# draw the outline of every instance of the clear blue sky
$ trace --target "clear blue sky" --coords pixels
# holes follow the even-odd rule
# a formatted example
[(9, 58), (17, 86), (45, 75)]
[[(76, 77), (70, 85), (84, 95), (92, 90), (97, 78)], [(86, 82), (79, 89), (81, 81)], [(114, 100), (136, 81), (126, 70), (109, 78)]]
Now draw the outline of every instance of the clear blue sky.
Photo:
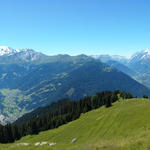
[(60, 53), (63, 54), (65, 53), (73, 55), (84, 53), (89, 55), (94, 54), (115, 54), (124, 55), (128, 56), (135, 52), (146, 48), (150, 48), (150, 0), (0, 0), (0, 46), (9, 46), (13, 48), (32, 48), (47, 54), (52, 55)]

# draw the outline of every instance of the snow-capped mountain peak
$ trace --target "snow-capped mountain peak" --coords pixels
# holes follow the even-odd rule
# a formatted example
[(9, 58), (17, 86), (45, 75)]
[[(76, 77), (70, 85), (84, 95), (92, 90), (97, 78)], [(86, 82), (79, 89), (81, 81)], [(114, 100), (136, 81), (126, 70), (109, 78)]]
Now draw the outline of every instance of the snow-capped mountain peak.
[(17, 53), (21, 51), (20, 50), (16, 50), (11, 48), (7, 46), (0, 46), (0, 56), (7, 55), (9, 56), (15, 54), (13, 53)]
[(39, 52), (37, 52), (32, 49), (24, 48), (26, 49), (14, 49), (7, 46), (0, 46), (0, 62), (7, 63), (15, 63), (26, 62), (45, 61), (45, 60), (48, 56), (45, 55)]
[(0, 46), (0, 49), (3, 49), (6, 50), (10, 48), (7, 46)]
[(36, 52), (32, 49), (24, 48), (26, 49), (14, 49), (10, 47), (6, 46), (0, 46), (0, 56), (7, 55), (8, 56), (13, 55), (17, 53), (31, 54), (34, 54), (32, 53), (36, 54), (35, 53), (38, 54), (40, 53), (38, 52)]
[(14, 49), (10, 47), (6, 46), (0, 46), (0, 56), (8, 55), (7, 56), (13, 55), (17, 53), (23, 53), (21, 52), (27, 53), (31, 53), (29, 54), (34, 53), (39, 53), (34, 51), (34, 50), (26, 48), (24, 49)]
[(148, 49), (146, 49), (136, 53), (133, 55), (131, 56), (133, 57), (131, 57), (129, 62), (131, 63), (135, 63), (141, 61), (146, 61), (150, 59), (150, 49), (146, 48)]
[(143, 51), (143, 52), (148, 53), (146, 54), (150, 55), (150, 50), (148, 48)]

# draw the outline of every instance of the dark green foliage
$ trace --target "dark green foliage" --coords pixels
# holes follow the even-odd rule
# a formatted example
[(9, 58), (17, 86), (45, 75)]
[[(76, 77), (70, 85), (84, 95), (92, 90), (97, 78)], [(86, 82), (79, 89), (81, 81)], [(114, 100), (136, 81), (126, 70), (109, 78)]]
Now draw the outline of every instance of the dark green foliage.
[(56, 102), (52, 102), (51, 104), (44, 107), (40, 107), (36, 109), (31, 112), (24, 115), (13, 123), (16, 124), (23, 124), (28, 120), (30, 120), (39, 116), (40, 115), (50, 112), (54, 111), (55, 110), (59, 110), (61, 106), (62, 107), (63, 107), (69, 104), (70, 102), (70, 100), (68, 99), (61, 99), (63, 100), (59, 100)]
[(20, 135), (22, 135), (21, 130), (20, 132), (18, 128), (16, 124), (15, 126), (14, 124), (12, 132), (13, 136), (13, 139), (19, 140), (20, 139)]
[(143, 98), (149, 99), (148, 98), (148, 96), (144, 94), (142, 97)]
[(106, 101), (105, 107), (106, 106), (107, 107), (111, 107), (112, 106), (110, 96)]
[(38, 134), (39, 132), (59, 127), (61, 125), (65, 124), (78, 118), (79, 118), (81, 113), (85, 113), (93, 109), (99, 108), (100, 107), (104, 105), (108, 107), (112, 106), (112, 103), (118, 100), (118, 95), (129, 98), (130, 97), (132, 97), (132, 95), (128, 93), (122, 92), (118, 90), (113, 92), (109, 91), (105, 91), (100, 93), (98, 93), (91, 97), (86, 97), (78, 101), (70, 101), (66, 99), (64, 99), (55, 103), (53, 103), (49, 106), (44, 107), (39, 109), (33, 113), (31, 113), (31, 118), (29, 113), (27, 116), (29, 116), (30, 120), (25, 117), (21, 120), (25, 123), (22, 124), (22, 123), (18, 121), (17, 124), (9, 124), (5, 126), (0, 126), (0, 143), (10, 143), (15, 141), (26, 135)]
[(124, 99), (128, 99), (133, 98), (132, 94), (123, 92), (122, 91), (118, 91), (120, 95), (120, 97), (122, 97)]

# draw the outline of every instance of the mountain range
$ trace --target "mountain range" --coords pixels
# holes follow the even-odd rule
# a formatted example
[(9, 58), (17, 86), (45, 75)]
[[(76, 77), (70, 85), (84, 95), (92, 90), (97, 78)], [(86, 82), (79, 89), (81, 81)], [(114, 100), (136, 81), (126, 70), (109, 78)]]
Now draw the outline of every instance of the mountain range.
[[(148, 75), (148, 69), (142, 72), (141, 73), (142, 68), (142, 62), (138, 56), (141, 52), (136, 54), (135, 57), (128, 58), (120, 56), (92, 56), (94, 57), (83, 55), (74, 56), (64, 55), (49, 56), (35, 51), (31, 49), (20, 49), (16, 50), (11, 48), (2, 46), (0, 49), (0, 102), (1, 100), (0, 109), (0, 120), (2, 124), (9, 122), (13, 122), (24, 114), (33, 110), (34, 110), (40, 106), (44, 106), (49, 104), (54, 101), (64, 98), (69, 98), (73, 99), (78, 100), (83, 97), (93, 95), (94, 93), (106, 90), (115, 90), (119, 89), (131, 93), (135, 96), (141, 97), (144, 94), (150, 96), (150, 92), (149, 88), (139, 83), (144, 81), (140, 81), (142, 74)], [(135, 68), (137, 64), (140, 64), (141, 68), (138, 70)], [(146, 50), (143, 55), (148, 55), (149, 50)], [(147, 56), (143, 60), (146, 64)]]
[(94, 58), (98, 59), (107, 64), (127, 74), (142, 84), (150, 88), (150, 65), (149, 67), (150, 59), (150, 50), (148, 49), (144, 49), (146, 50), (143, 50), (134, 54), (130, 57), (117, 56), (103, 55), (91, 56)]

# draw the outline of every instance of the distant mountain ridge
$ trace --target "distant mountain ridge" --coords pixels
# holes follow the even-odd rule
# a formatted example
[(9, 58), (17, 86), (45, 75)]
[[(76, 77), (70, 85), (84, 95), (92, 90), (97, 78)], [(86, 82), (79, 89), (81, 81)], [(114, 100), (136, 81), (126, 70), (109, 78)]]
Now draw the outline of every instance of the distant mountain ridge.
[[(83, 55), (74, 56), (64, 55), (48, 56), (30, 49), (22, 50), (16, 50), (16, 51), (6, 47), (6, 50), (0, 50), (5, 52), (0, 58), (0, 98), (1, 102), (0, 107), (0, 116), (1, 114), (0, 121), (2, 122), (13, 121), (25, 113), (29, 112), (41, 106), (47, 105), (56, 100), (64, 98), (79, 99), (86, 96), (105, 90), (117, 90), (119, 89), (123, 91), (132, 93), (135, 96), (141, 96), (144, 94), (150, 96), (150, 90), (133, 79), (129, 75), (135, 72), (120, 62), (110, 60), (103, 63), (99, 59), (95, 59), (89, 56)], [(121, 57), (116, 58), (121, 61)]]
[(16, 50), (11, 48), (7, 46), (0, 46), (0, 56), (4, 56), (5, 55), (9, 56), (15, 54), (16, 53), (18, 53), (22, 50), (17, 50), (16, 48)]
[(90, 57), (96, 58), (94, 59), (98, 59), (105, 63), (108, 61), (115, 61), (119, 62), (123, 64), (126, 64), (128, 62), (129, 58), (129, 57), (122, 56), (116, 55), (93, 55)]
[(93, 55), (92, 57), (96, 59), (98, 59), (105, 63), (107, 63), (109, 61), (115, 61), (120, 63), (126, 66), (127, 67), (128, 67), (134, 71), (139, 72), (144, 71), (144, 73), (149, 71), (150, 67), (149, 68), (150, 58), (150, 51), (147, 47), (147, 49), (137, 52), (130, 57), (126, 57), (117, 55)]
[(18, 53), (23, 53), (24, 52), (28, 53), (31, 52), (29, 53), (33, 52), (38, 53), (40, 52), (36, 52), (32, 49), (24, 48), (26, 49), (14, 49), (10, 47), (6, 46), (0, 46), (0, 56), (9, 56), (14, 55)]
[(131, 58), (129, 60), (128, 65), (131, 69), (135, 69), (136, 71), (140, 73), (141, 72), (145, 73), (150, 72), (150, 65), (149, 67), (150, 59), (150, 50), (148, 49), (138, 52), (131, 56)]
[(117, 56), (103, 55), (92, 56), (93, 58), (98, 59), (107, 64), (127, 74), (138, 81), (139, 82), (143, 84), (149, 88), (150, 88), (150, 55), (150, 51), (147, 47), (147, 49), (140, 51), (134, 54), (130, 57), (129, 58), (121, 56)]
[(48, 56), (43, 54), (39, 52), (37, 52), (32, 49), (15, 49), (5, 46), (0, 46), (0, 64), (12, 64), (16, 63), (14, 64), (27, 63), (39, 63), (43, 61), (46, 61), (48, 58)]

